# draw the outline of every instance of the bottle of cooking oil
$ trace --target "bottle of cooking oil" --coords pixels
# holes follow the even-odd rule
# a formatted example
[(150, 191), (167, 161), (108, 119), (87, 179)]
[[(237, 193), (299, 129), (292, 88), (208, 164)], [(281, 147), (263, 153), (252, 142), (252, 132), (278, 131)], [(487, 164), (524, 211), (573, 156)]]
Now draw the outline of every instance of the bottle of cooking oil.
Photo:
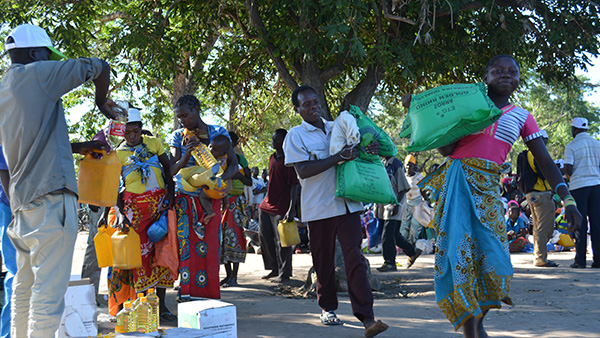
[(151, 323), (151, 308), (148, 302), (146, 297), (140, 297), (140, 303), (136, 306), (135, 310), (136, 322), (137, 331), (143, 333), (148, 333), (153, 331), (150, 331)]
[(160, 305), (159, 307), (160, 300), (156, 293), (154, 288), (148, 288), (147, 298), (148, 302), (151, 308), (151, 324), (150, 333), (158, 330), (160, 323)]
[(117, 315), (117, 324), (114, 330), (119, 333), (134, 332), (136, 328), (135, 322), (135, 318), (133, 310), (131, 306), (131, 301), (127, 301), (123, 303), (123, 308)]
[(131, 302), (132, 303), (131, 305), (132, 309), (136, 310), (135, 309), (140, 302), (142, 297), (144, 297), (144, 293), (137, 293), (136, 299)]

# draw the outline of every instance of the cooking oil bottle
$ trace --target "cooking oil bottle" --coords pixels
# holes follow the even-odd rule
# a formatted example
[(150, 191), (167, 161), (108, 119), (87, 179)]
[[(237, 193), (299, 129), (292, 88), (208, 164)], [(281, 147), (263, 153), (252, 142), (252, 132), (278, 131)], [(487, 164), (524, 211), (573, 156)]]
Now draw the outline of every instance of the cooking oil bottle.
[(160, 324), (160, 308), (159, 303), (160, 305), (160, 300), (156, 293), (154, 288), (148, 288), (147, 298), (148, 302), (151, 307), (151, 325), (150, 332), (157, 331)]
[(117, 324), (114, 330), (119, 333), (135, 332), (136, 328), (134, 311), (132, 305), (130, 301), (126, 301), (123, 305), (123, 309), (117, 314)]
[(140, 303), (136, 306), (135, 310), (136, 322), (137, 331), (143, 333), (149, 333), (151, 328), (151, 308), (147, 301), (147, 297), (140, 297)]

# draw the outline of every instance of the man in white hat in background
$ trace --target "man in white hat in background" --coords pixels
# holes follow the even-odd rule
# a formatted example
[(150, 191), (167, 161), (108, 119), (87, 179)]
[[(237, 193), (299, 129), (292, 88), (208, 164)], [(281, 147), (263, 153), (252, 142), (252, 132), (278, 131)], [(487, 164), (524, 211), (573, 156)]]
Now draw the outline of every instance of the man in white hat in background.
[(84, 154), (92, 149), (104, 147), (96, 142), (70, 143), (61, 96), (88, 81), (93, 81), (96, 87), (95, 101), (101, 112), (110, 119), (115, 117), (113, 111), (114, 103), (106, 97), (110, 80), (110, 68), (106, 62), (96, 58), (82, 58), (74, 60), (58, 61), (65, 56), (54, 48), (48, 35), (44, 29), (30, 24), (23, 24), (13, 29), (6, 40), (5, 47), (11, 60), (11, 65), (0, 82), (0, 140), (10, 176), (8, 191), (13, 220), (6, 231), (16, 250), (17, 271), (13, 280), (13, 288), (11, 322), (11, 337), (54, 337), (64, 309), (64, 295), (68, 285), (78, 224), (77, 209), (77, 185), (73, 161), (72, 152)]
[(590, 229), (593, 258), (592, 268), (600, 268), (600, 151), (600, 142), (588, 134), (589, 124), (588, 119), (581, 117), (575, 117), (571, 124), (571, 131), (574, 138), (565, 148), (564, 162), (565, 166), (565, 174), (570, 178), (569, 189), (577, 204), (578, 209), (582, 216), (582, 221), (576, 234), (576, 256), (571, 268), (586, 268), (586, 260), (588, 217)]

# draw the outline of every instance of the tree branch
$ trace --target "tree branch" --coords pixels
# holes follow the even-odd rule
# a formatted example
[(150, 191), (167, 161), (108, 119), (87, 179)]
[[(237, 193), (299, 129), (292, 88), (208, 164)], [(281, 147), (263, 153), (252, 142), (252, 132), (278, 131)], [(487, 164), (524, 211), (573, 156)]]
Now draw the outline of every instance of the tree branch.
[(267, 51), (282, 79), (288, 88), (292, 90), (298, 87), (298, 84), (289, 71), (282, 58), (273, 54), (276, 48), (274, 44), (270, 41), (268, 39), (266, 35), (264, 24), (260, 16), (258, 9), (258, 0), (246, 0), (245, 2), (247, 10), (249, 14), (251, 23), (258, 31), (259, 37), (266, 45)]
[(101, 23), (105, 23), (111, 21), (113, 21), (120, 18), (126, 18), (127, 16), (128, 15), (124, 12), (120, 11), (115, 11), (110, 14), (103, 16), (100, 20)]

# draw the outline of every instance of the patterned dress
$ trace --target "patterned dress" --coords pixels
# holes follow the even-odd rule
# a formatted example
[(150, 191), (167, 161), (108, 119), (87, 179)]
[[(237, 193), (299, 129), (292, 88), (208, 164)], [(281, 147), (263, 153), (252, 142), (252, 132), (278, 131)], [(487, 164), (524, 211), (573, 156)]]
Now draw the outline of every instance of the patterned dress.
[[(212, 205), (215, 215), (207, 225), (202, 223), (205, 213), (201, 205), (198, 192), (185, 191), (181, 186), (180, 176), (175, 175), (177, 190), (175, 200), (175, 205), (177, 216), (177, 220), (180, 260), (180, 281), (179, 300), (184, 301), (205, 298), (220, 299), (219, 271), (221, 226), (221, 219), (220, 200), (212, 200)], [(229, 137), (227, 130), (221, 126), (208, 125), (208, 133), (194, 132), (204, 144), (208, 144), (217, 135), (224, 135)], [(182, 154), (186, 152), (185, 133), (183, 128), (173, 132), (169, 145), (180, 150)], [(186, 166), (187, 167), (196, 165), (195, 161), (192, 156)]]
[(422, 189), (431, 191), (432, 199), (437, 201), (433, 225), (438, 235), (435, 250), (435, 280), (436, 301), (446, 316), (457, 330), (470, 318), (479, 316), (487, 309), (501, 307), (501, 302), (512, 304), (509, 293), (513, 270), (510, 260), (506, 235), (506, 226), (503, 218), (504, 210), (501, 199), (500, 173), (509, 171), (511, 165), (503, 163), (512, 146), (520, 135), (525, 143), (542, 135), (532, 116), (526, 110), (512, 105), (503, 108), (504, 113), (501, 118), (488, 128), (459, 140), (454, 151), (439, 168), (421, 181), (419, 185)]

